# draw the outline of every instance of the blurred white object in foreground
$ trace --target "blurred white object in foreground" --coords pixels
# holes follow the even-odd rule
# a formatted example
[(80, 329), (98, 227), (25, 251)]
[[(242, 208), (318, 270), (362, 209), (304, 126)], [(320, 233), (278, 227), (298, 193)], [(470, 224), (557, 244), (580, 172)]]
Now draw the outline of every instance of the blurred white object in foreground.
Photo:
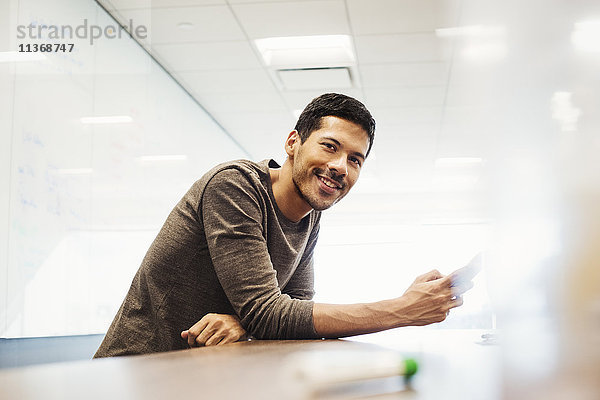
[[(599, 41), (595, 21), (600, 21), (600, 4), (596, 1), (565, 2), (556, 0), (525, 2), (465, 1), (461, 21), (464, 26), (480, 24), (504, 26), (505, 56), (483, 66), (470, 66), (476, 73), (468, 85), (489, 87), (489, 91), (482, 95), (488, 126), (482, 126), (482, 134), (489, 138), (489, 160), (492, 188), (490, 198), (496, 223), (493, 248), (487, 261), (491, 300), (498, 315), (498, 327), (502, 332), (504, 388), (503, 397), (513, 399), (600, 399), (600, 73), (600, 53), (587, 43)], [(457, 46), (468, 46), (469, 39), (465, 39)]]

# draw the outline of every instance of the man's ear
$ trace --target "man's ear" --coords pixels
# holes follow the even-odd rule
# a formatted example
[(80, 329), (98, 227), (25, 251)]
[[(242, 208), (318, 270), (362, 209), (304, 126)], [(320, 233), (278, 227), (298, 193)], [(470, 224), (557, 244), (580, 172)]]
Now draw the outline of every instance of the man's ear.
[(301, 145), (301, 139), (297, 131), (293, 129), (289, 134), (285, 142), (285, 150), (288, 156), (288, 157), (293, 158), (295, 154), (296, 150), (297, 147)]

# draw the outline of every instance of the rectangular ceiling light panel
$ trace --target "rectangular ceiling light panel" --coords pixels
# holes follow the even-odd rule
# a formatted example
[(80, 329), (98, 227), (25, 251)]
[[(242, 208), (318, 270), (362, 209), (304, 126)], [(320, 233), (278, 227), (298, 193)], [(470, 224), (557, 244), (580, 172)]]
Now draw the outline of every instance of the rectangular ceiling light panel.
[(347, 35), (319, 35), (315, 36), (278, 37), (259, 39), (255, 40), (255, 45), (262, 56), (265, 63), (268, 67), (289, 68), (314, 67), (327, 67), (348, 66), (354, 64), (355, 60), (351, 38)]

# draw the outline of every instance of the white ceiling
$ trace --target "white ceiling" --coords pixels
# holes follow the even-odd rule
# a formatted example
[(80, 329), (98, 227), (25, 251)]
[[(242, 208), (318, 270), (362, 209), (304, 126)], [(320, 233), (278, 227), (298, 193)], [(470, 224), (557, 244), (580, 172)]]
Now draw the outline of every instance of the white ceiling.
[[(466, 0), (305, 0), (299, 1), (200, 0), (98, 0), (121, 23), (132, 19), (135, 25), (146, 24), (151, 34), (142, 44), (248, 152), (253, 159), (270, 158), (283, 159), (283, 140), (295, 123), (294, 111), (303, 108), (314, 97), (330, 90), (348, 94), (364, 102), (374, 115), (378, 125), (375, 144), (363, 187), (370, 190), (383, 181), (388, 192), (431, 192), (439, 189), (439, 168), (435, 168), (435, 160), (441, 157), (483, 157), (480, 118), (486, 91), (473, 77), (486, 66), (462, 57), (460, 38), (436, 36), (436, 29), (464, 26), (462, 9)], [(348, 89), (334, 89), (286, 90), (273, 72), (265, 64), (254, 43), (254, 39), (285, 36), (330, 35), (344, 34), (352, 37), (356, 60), (351, 69), (355, 85)], [(473, 189), (465, 184), (454, 186), (457, 191)], [(177, 27), (181, 23), (192, 24), (185, 30)], [(471, 177), (478, 173), (469, 170), (470, 182), (477, 182)], [(452, 185), (444, 185), (443, 191), (452, 191)], [(468, 24), (478, 23), (470, 15)], [(483, 23), (494, 22), (492, 17)]]

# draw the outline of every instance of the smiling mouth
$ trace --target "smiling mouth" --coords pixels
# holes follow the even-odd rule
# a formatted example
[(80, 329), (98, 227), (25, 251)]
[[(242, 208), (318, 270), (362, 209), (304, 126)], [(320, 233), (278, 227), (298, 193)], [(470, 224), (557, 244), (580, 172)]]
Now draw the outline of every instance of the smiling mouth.
[(319, 175), (317, 175), (317, 177), (323, 184), (332, 189), (340, 190), (342, 187), (339, 183), (332, 180)]

